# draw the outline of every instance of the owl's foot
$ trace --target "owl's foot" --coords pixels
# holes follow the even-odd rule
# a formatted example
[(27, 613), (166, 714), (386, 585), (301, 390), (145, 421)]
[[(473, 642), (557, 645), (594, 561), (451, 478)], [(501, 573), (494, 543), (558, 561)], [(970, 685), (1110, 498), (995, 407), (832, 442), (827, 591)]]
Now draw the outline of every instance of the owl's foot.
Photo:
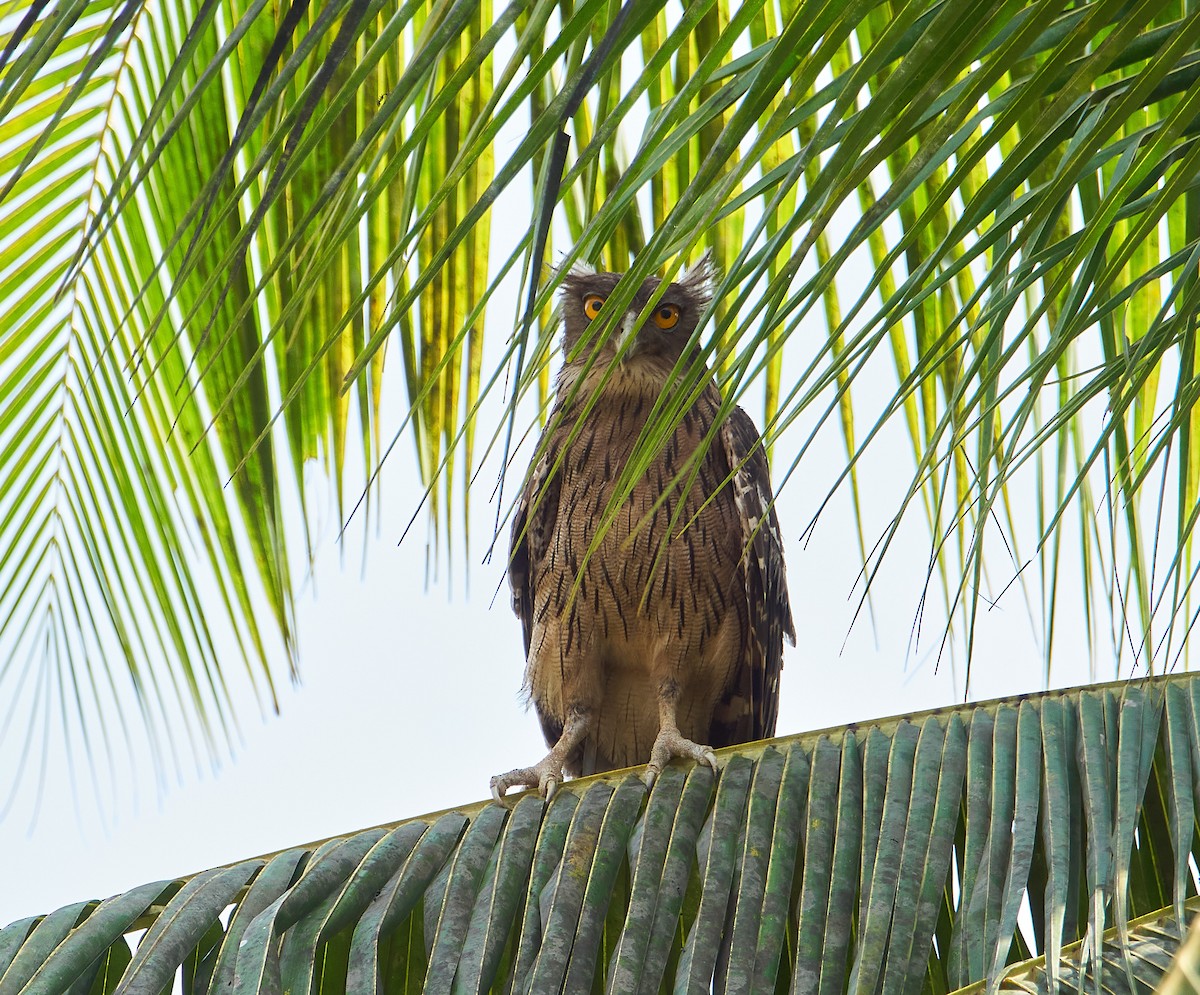
[(491, 778), (490, 783), (492, 795), (496, 802), (502, 804), (507, 790), (516, 787), (536, 788), (540, 794), (548, 801), (552, 798), (555, 791), (563, 780), (563, 762), (553, 751), (541, 761), (532, 767), (516, 769)]
[(711, 747), (698, 744), (683, 737), (676, 728), (666, 727), (660, 730), (652, 749), (649, 763), (644, 778), (647, 787), (652, 787), (658, 775), (673, 757), (692, 759), (711, 768), (715, 775), (718, 771), (718, 762)]
[(548, 802), (563, 781), (563, 767), (567, 759), (587, 734), (591, 726), (591, 713), (584, 708), (575, 707), (570, 710), (558, 741), (544, 759), (532, 767), (517, 769), (492, 777), (490, 783), (492, 795), (496, 802), (502, 804), (507, 789), (517, 786), (535, 788)]

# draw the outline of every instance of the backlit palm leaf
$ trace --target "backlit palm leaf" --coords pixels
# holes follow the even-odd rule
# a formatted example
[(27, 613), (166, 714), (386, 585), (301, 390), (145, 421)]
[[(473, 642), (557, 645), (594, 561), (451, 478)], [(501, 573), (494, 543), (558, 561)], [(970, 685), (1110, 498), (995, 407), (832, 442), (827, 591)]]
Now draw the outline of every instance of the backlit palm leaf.
[[(634, 3), (598, 62), (591, 58), (619, 12), (612, 2), (482, 4), (471, 0), (335, 0), (317, 5), (239, 0), (59, 3), (11, 2), (0, 16), (0, 224), (6, 306), (0, 326), (0, 459), (8, 490), (0, 509), (0, 641), (11, 647), (0, 683), (38, 722), (57, 695), (98, 735), (97, 710), (130, 685), (155, 736), (181, 724), (196, 741), (218, 740), (229, 718), (225, 646), (231, 636), (269, 702), (273, 661), (292, 651), (290, 617), (298, 544), (286, 506), (304, 491), (305, 462), (320, 460), (349, 506), (364, 484), (342, 478), (348, 445), (361, 449), (371, 470), (395, 441), (378, 437), (384, 343), (397, 336), (418, 459), (444, 537), (484, 450), (511, 449), (506, 423), (474, 444), (478, 399), (498, 387), (523, 419), (544, 411), (554, 274), (532, 258), (536, 220), (553, 211), (552, 263), (586, 259), (631, 270), (616, 305), (644, 278), (712, 248), (724, 277), (703, 341), (730, 403), (762, 378), (768, 441), (792, 425), (834, 422), (846, 440), (848, 485), (894, 417), (908, 432), (916, 469), (883, 536), (861, 533), (868, 586), (910, 510), (927, 520), (935, 546), (927, 595), (960, 623), (968, 651), (981, 597), (1034, 563), (1049, 666), (1066, 536), (1082, 558), (1089, 639), (1115, 618), (1116, 649), (1160, 669), (1181, 653), (1193, 615), (1195, 328), (1200, 292), (1199, 12), (1177, 0), (860, 2)], [(665, 396), (616, 489), (615, 508), (690, 399), (688, 388)], [(896, 369), (898, 386), (878, 415), (857, 418), (857, 379), (877, 356)], [(504, 282), (538, 283), (534, 327), (510, 339), (513, 318), (489, 305)], [(1012, 489), (1022, 475), (1036, 477), (1037, 529), (1021, 535)], [(558, 203), (549, 203), (551, 143), (562, 129), (572, 138)], [(787, 478), (810, 452), (806, 440), (775, 451), (778, 478)], [(516, 251), (490, 253), (498, 214)], [(853, 259), (869, 260), (869, 282), (848, 280)], [(484, 335), (507, 345), (485, 369)], [(800, 375), (782, 378), (782, 349)]]

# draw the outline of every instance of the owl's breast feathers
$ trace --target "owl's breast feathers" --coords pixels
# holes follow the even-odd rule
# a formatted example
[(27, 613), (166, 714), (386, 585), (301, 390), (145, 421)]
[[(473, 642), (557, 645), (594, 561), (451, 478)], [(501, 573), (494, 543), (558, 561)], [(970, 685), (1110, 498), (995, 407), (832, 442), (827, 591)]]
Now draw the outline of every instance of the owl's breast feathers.
[[(774, 509), (765, 453), (753, 421), (738, 407), (721, 424), (693, 474), (689, 461), (719, 416), (720, 396), (714, 385), (708, 385), (626, 498), (598, 544), (594, 541), (619, 479), (663, 384), (629, 369), (610, 380), (589, 413), (582, 414), (590, 393), (581, 388), (565, 410), (555, 406), (539, 458), (528, 478), (514, 518), (509, 570), (514, 610), (521, 620), (528, 655), (538, 620), (550, 612), (568, 620), (568, 642), (582, 655), (588, 640), (602, 639), (649, 647), (659, 640), (674, 640), (698, 666), (715, 666), (713, 654), (705, 650), (730, 615), (736, 617), (740, 646), (717, 674), (695, 676), (715, 680), (708, 740), (716, 747), (763, 738), (775, 732), (783, 636), (795, 641), (784, 572), (782, 542)], [(558, 398), (571, 398), (570, 385), (560, 380)]]

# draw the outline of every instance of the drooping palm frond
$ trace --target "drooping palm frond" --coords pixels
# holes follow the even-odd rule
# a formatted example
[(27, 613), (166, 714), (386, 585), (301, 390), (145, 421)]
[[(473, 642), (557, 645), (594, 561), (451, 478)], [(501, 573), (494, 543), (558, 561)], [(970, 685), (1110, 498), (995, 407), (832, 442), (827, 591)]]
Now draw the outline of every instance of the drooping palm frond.
[(1182, 942), (1186, 912), (1195, 907), (1196, 805), (1200, 783), (1200, 678), (1186, 676), (1031, 696), (835, 729), (725, 751), (718, 779), (705, 768), (670, 767), (649, 793), (629, 771), (568, 783), (549, 805), (527, 794), (510, 809), (487, 803), (293, 849), (13, 923), (0, 932), (0, 995), (164, 991), (179, 977), (188, 995), (210, 992), (659, 991), (918, 993), (1022, 987), (1030, 991), (1073, 990), (1080, 965), (1104, 991), (1142, 991), (1164, 973)]
[[(1059, 983), (1065, 990), (1096, 991), (1102, 979), (1105, 991), (1127, 995), (1150, 991), (1168, 992), (1176, 964), (1189, 955), (1186, 941), (1181, 946), (1180, 937), (1185, 924), (1179, 921), (1175, 908), (1154, 913), (1129, 923), (1128, 938), (1123, 943), (1115, 927), (1105, 934), (1105, 944), (1100, 961), (1094, 961), (1089, 943), (1078, 942), (1064, 949), (1058, 968)], [(1050, 986), (1046, 961), (1043, 956), (1009, 968), (1000, 986), (999, 991), (1038, 993), (1048, 991)], [(1194, 924), (1200, 902), (1193, 898), (1185, 904), (1185, 912)], [(961, 990), (963, 995), (985, 991), (986, 983), (980, 982)]]
[(1168, 969), (1155, 989), (1166, 995), (1183, 995), (1200, 990), (1200, 917), (1193, 915), (1184, 943), (1176, 950)]
[[(546, 318), (558, 277), (535, 272), (533, 231), (550, 211), (554, 263), (584, 258), (631, 272), (614, 305), (650, 272), (676, 273), (683, 258), (710, 247), (724, 276), (703, 342), (731, 405), (755, 379), (765, 378), (768, 438), (805, 419), (842, 426), (849, 487), (894, 418), (906, 426), (916, 470), (881, 538), (862, 533), (868, 583), (911, 510), (926, 518), (935, 544), (928, 597), (962, 622), (968, 650), (981, 597), (1036, 563), (1047, 659), (1053, 647), (1064, 551), (1078, 547), (1091, 638), (1114, 618), (1114, 651), (1164, 666), (1183, 649), (1192, 619), (1198, 457), (1192, 444), (1200, 227), (1197, 193), (1200, 12), (1178, 0), (922, 0), (910, 3), (699, 0), (676, 14), (662, 2), (634, 3), (599, 62), (590, 59), (621, 6), (599, 0), (492, 5), (469, 0), (295, 0), (277, 9), (258, 0), (10, 3), (0, 22), (0, 227), (7, 308), (0, 322), (0, 469), (9, 487), (0, 506), (0, 641), (15, 648), (1, 677), (26, 714), (44, 715), (55, 693), (88, 716), (119, 692), (85, 660), (122, 661), (150, 727), (170, 730), (175, 710), (196, 718), (193, 737), (217, 736), (228, 718), (228, 670), (213, 647), (233, 634), (268, 700), (276, 632), (287, 647), (296, 539), (284, 525), (283, 504), (303, 491), (305, 461), (322, 459), (342, 490), (347, 445), (375, 467), (395, 442), (378, 437), (383, 344), (397, 338), (419, 464), (443, 524), (484, 451), (506, 450), (505, 426), (474, 444), (479, 397), (500, 388), (523, 419), (544, 405), (552, 327), (543, 320), (523, 340), (493, 305), (500, 286), (540, 281), (534, 311)], [(620, 501), (690, 399), (689, 381), (662, 401), (617, 489)], [(854, 383), (880, 357), (895, 368), (898, 388), (863, 420)], [(1012, 489), (1026, 471), (1035, 476), (1036, 530), (1020, 533)], [(547, 149), (563, 129), (572, 140), (557, 204)], [(808, 456), (808, 442), (774, 454), (783, 478)], [(573, 115), (567, 103), (580, 81), (593, 80)], [(870, 279), (847, 280), (854, 260), (868, 260)], [(800, 376), (782, 380), (784, 344)], [(484, 367), (485, 337), (505, 345)]]

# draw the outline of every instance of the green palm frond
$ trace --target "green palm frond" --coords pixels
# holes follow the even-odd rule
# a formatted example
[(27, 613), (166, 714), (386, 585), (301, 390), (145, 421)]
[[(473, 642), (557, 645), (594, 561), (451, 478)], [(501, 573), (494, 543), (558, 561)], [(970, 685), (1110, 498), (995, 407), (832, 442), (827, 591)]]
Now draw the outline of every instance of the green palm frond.
[[(1089, 638), (1114, 618), (1118, 649), (1157, 672), (1181, 655), (1196, 614), (1194, 542), (1200, 459), (1192, 443), (1200, 256), (1200, 12), (1179, 0), (920, 0), (910, 3), (699, 0), (682, 10), (637, 1), (597, 62), (591, 58), (622, 6), (607, 1), (487, 4), (469, 0), (344, 0), (276, 6), (252, 0), (45, 3), (10, 3), (0, 22), (0, 240), (6, 308), (0, 320), (1, 642), (9, 647), (0, 683), (41, 715), (56, 694), (96, 737), (123, 666), (153, 735), (216, 743), (233, 721), (224, 646), (233, 641), (267, 704), (278, 659), (291, 653), (292, 587), (307, 516), (284, 516), (314, 460), (333, 476), (341, 515), (366, 487), (344, 475), (350, 450), (373, 472), (396, 442), (379, 434), (384, 345), (395, 337), (408, 398), (405, 422), (443, 539), (466, 535), (462, 501), (487, 452), (507, 452), (506, 419), (476, 442), (479, 404), (500, 389), (515, 419), (544, 417), (557, 271), (544, 275), (532, 250), (537, 219), (550, 216), (553, 263), (585, 259), (630, 271), (613, 311), (640, 281), (711, 248), (724, 277), (702, 341), (730, 405), (761, 380), (767, 442), (813, 433), (774, 451), (778, 478), (790, 478), (827, 422), (843, 434), (847, 457), (838, 485), (851, 487), (894, 420), (907, 432), (915, 470), (881, 536), (859, 527), (868, 590), (904, 521), (924, 517), (934, 544), (926, 603), (939, 599), (969, 650), (983, 592), (1036, 565), (1048, 667), (1067, 554), (1078, 546)], [(615, 508), (698, 389), (695, 377), (664, 398), (620, 478)], [(520, 286), (537, 288), (528, 342), (494, 303)], [(861, 378), (880, 361), (896, 370), (895, 389), (863, 419)], [(1034, 478), (1037, 529), (1021, 533), (1017, 487)], [(561, 131), (571, 139), (557, 202), (549, 149)]]
[(509, 809), (489, 803), (382, 827), (66, 908), (0, 929), (0, 994), (163, 991), (181, 979), (185, 992), (534, 991), (925, 992), (1074, 991), (1082, 969), (1089, 990), (1142, 992), (1157, 984), (1183, 943), (1185, 917), (1196, 909), (1196, 786), (1200, 772), (1200, 678), (1184, 676), (1009, 699), (796, 736), (724, 751), (718, 779), (706, 768), (668, 767), (649, 795), (630, 771), (569, 782), (548, 805), (528, 794)]

